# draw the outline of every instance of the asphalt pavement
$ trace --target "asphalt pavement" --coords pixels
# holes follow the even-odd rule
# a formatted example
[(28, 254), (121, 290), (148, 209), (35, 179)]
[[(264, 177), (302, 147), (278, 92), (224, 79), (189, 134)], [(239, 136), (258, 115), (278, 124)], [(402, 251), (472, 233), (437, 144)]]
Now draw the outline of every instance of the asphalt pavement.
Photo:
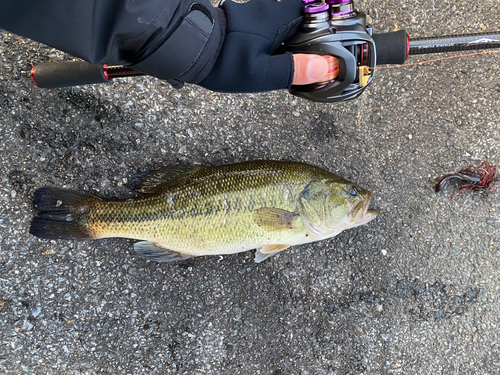
[[(462, 194), (449, 201), (456, 189), (453, 184), (437, 195), (431, 185), (438, 177), (479, 162), (500, 163), (500, 54), (479, 55), (377, 71), (375, 80), (360, 98), (346, 103), (314, 103), (293, 96), (285, 91), (257, 94), (219, 94), (189, 84), (179, 91), (152, 77), (117, 80), (111, 84), (47, 90), (33, 86), (28, 72), (38, 62), (68, 60), (69, 56), (43, 45), (2, 31), (0, 41), (0, 372), (7, 374), (266, 374), (278, 375), (359, 374), (500, 374), (500, 262), (499, 258), (500, 192)], [(198, 258), (175, 264), (158, 264), (135, 254), (132, 239), (110, 239), (80, 242), (41, 240), (29, 235), (33, 191), (42, 186), (63, 187), (108, 197), (130, 197), (129, 184), (136, 175), (156, 166), (188, 164), (215, 165), (257, 159), (301, 161), (323, 167), (373, 192), (372, 206), (381, 210), (378, 218), (366, 225), (343, 232), (335, 238), (292, 248), (257, 265), (251, 252), (227, 256)], [(356, 1), (356, 6), (371, 15), (377, 33), (402, 28), (415, 37), (500, 30), (500, 3), (496, 0), (475, 2), (390, 0)], [(412, 57), (408, 62), (436, 59), (444, 55)]]

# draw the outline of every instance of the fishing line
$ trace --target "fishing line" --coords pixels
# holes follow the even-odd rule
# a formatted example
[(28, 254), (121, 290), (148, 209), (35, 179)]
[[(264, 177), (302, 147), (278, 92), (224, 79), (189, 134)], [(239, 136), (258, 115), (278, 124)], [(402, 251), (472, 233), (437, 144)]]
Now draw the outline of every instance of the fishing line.
[(495, 53), (500, 53), (500, 50), (492, 50), (494, 51), (488, 50), (490, 51), (484, 51), (472, 53), (464, 54), (453, 56), (444, 57), (435, 59), (412, 63), (399, 65), (395, 65), (379, 67), (368, 67), (368, 69), (385, 69), (398, 68), (415, 65), (420, 65), (428, 63), (440, 61), (444, 60), (457, 58), (477, 55)]

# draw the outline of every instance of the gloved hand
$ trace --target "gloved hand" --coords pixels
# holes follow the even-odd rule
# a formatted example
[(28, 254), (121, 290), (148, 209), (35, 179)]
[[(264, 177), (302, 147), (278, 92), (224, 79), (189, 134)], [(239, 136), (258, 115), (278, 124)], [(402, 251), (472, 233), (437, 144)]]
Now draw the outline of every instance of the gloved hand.
[(302, 0), (250, 0), (246, 3), (237, 3), (230, 0), (226, 0), (220, 7), (225, 11), (227, 24), (225, 39), (219, 56), (212, 70), (198, 85), (214, 91), (229, 92), (253, 92), (266, 91), (289, 88), (293, 84), (304, 84), (319, 81), (328, 72), (328, 64), (323, 57), (307, 55), (293, 55), (288, 52), (282, 54), (272, 55), (283, 42), (296, 32), (302, 18)]

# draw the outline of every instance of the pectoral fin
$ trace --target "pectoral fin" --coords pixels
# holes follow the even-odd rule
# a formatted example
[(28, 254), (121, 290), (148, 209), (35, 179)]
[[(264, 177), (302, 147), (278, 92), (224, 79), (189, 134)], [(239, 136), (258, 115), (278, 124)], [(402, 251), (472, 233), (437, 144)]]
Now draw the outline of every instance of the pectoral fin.
[(265, 207), (254, 210), (253, 217), (256, 224), (269, 230), (292, 229), (293, 222), (299, 215), (295, 213), (285, 210), (277, 208), (269, 207)]
[(290, 245), (283, 245), (277, 244), (279, 245), (265, 245), (265, 246), (261, 248), (256, 250), (255, 257), (255, 263), (259, 263), (273, 255), (274, 255), (290, 247)]
[(151, 260), (159, 262), (173, 262), (187, 259), (192, 258), (192, 256), (167, 249), (163, 248), (152, 242), (146, 241), (141, 241), (134, 244), (134, 250), (141, 255)]

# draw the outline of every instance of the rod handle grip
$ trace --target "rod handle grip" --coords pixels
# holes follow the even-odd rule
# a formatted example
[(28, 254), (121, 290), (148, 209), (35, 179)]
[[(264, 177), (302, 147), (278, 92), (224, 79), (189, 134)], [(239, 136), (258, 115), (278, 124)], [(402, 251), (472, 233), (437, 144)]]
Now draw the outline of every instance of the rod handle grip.
[(85, 62), (58, 62), (56, 63), (44, 63), (36, 65), (32, 68), (31, 75), (34, 82), (38, 87), (45, 88), (58, 88), (74, 86), (109, 82), (111, 79), (107, 77), (105, 65), (96, 64), (92, 64)]
[(409, 54), (409, 44), (410, 46), (409, 38), (405, 30), (397, 30), (399, 31), (379, 34), (375, 34), (372, 36), (375, 43), (377, 58), (377, 65), (384, 64), (403, 64), (406, 60)]

